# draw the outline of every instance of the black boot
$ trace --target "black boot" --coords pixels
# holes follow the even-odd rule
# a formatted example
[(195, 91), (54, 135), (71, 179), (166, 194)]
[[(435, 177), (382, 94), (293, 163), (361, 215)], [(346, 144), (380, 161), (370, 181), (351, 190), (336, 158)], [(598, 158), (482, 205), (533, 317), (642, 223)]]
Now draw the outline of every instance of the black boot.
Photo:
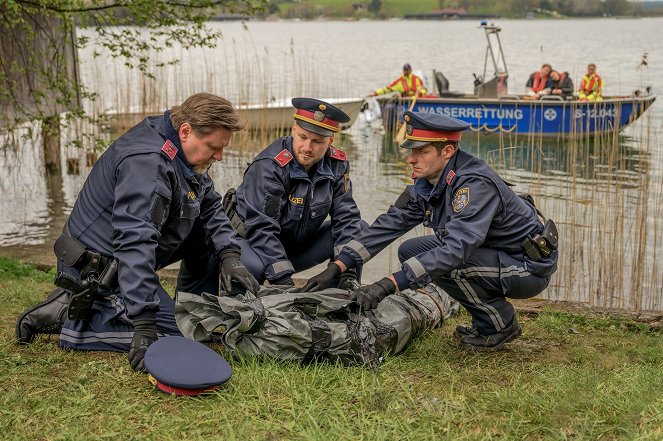
[(69, 292), (61, 288), (55, 288), (47, 297), (44, 301), (32, 306), (22, 313), (19, 317), (16, 324), (16, 340), (18, 344), (27, 344), (32, 343), (37, 334), (55, 334), (61, 331), (64, 321), (69, 301)]
[(477, 329), (472, 325), (467, 325), (459, 324), (455, 329), (453, 336), (458, 339), (461, 339), (466, 336), (475, 336), (479, 335), (479, 333)]
[(488, 335), (482, 335), (477, 332), (471, 335), (463, 336), (460, 341), (461, 348), (479, 351), (492, 351), (499, 350), (505, 344), (515, 339), (521, 335), (522, 329), (514, 316), (513, 320), (510, 326), (499, 332)]

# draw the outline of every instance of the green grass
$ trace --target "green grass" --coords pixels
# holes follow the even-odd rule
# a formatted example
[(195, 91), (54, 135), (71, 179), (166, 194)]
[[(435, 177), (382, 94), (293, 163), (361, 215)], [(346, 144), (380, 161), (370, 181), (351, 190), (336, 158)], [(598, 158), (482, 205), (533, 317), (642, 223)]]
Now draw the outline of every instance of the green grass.
[(124, 354), (71, 352), (58, 349), (55, 338), (42, 338), (25, 348), (14, 345), (14, 322), (20, 310), (44, 298), (54, 274), (41, 272), (33, 267), (0, 257), (0, 438), (5, 439), (69, 440), (74, 439), (272, 439), (365, 439), (369, 440), (422, 439), (663, 439), (663, 344), (661, 331), (636, 322), (577, 315), (551, 310), (537, 316), (520, 316), (525, 334), (504, 351), (487, 355), (462, 352), (450, 336), (456, 323), (468, 320), (465, 315), (420, 338), (401, 355), (390, 357), (379, 369), (346, 368), (329, 364), (302, 366), (297, 364), (251, 359), (231, 359), (234, 371), (233, 379), (217, 393), (197, 398), (173, 397), (154, 390), (144, 375), (132, 372)]

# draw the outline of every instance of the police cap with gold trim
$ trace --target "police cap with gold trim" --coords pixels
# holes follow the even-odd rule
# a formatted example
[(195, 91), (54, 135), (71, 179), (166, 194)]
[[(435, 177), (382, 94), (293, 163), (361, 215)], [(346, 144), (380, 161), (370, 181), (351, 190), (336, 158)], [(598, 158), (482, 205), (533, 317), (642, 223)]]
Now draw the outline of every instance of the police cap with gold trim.
[(320, 100), (309, 98), (292, 98), (292, 104), (297, 111), (293, 115), (297, 124), (304, 129), (322, 136), (332, 136), (340, 130), (340, 125), (350, 121), (350, 117), (340, 109), (326, 102)]
[(401, 148), (411, 149), (423, 147), (434, 142), (460, 141), (461, 137), (461, 132), (470, 127), (470, 124), (461, 120), (443, 115), (406, 111), (404, 115), (404, 124), (406, 124), (406, 133), (404, 141), (400, 145)]

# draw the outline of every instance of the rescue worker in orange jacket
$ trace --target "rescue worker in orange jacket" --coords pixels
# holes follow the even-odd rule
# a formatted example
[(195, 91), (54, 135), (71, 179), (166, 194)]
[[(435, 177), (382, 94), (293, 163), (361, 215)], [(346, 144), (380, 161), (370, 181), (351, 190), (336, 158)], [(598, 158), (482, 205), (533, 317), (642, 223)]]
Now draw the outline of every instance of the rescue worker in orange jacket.
[(411, 64), (407, 63), (403, 67), (403, 75), (387, 86), (375, 90), (370, 96), (374, 96), (381, 95), (392, 92), (399, 92), (403, 96), (412, 96), (417, 95), (422, 96), (426, 94), (427, 90), (424, 85), (422, 79), (412, 73)]
[(604, 82), (600, 76), (596, 72), (596, 64), (590, 63), (587, 68), (587, 72), (583, 77), (580, 84), (580, 88), (578, 91), (578, 99), (582, 101), (602, 101), (603, 99), (601, 95)]

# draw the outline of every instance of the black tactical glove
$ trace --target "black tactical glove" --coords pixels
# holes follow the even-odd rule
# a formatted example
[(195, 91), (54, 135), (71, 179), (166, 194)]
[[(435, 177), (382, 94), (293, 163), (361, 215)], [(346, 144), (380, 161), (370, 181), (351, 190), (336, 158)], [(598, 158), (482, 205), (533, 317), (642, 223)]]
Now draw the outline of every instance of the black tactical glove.
[(219, 258), (221, 262), (220, 267), (220, 276), (221, 286), (223, 290), (229, 293), (232, 291), (232, 280), (236, 281), (246, 289), (257, 295), (259, 288), (259, 284), (257, 281), (240, 260), (240, 252), (234, 249), (219, 252)]
[(338, 287), (340, 289), (350, 291), (355, 292), (362, 287), (357, 277), (357, 273), (356, 269), (350, 269), (342, 273), (340, 277)]
[(286, 274), (286, 275), (270, 280), (269, 281), (270, 285), (294, 286), (295, 286), (294, 282), (290, 274)]
[(134, 321), (134, 333), (128, 357), (129, 363), (134, 371), (144, 371), (144, 358), (146, 350), (153, 342), (157, 340), (156, 319), (143, 319)]
[(317, 275), (309, 279), (303, 288), (301, 288), (300, 292), (306, 292), (322, 290), (331, 287), (335, 280), (341, 273), (341, 268), (336, 264), (331, 262), (326, 269)]
[(387, 277), (386, 277), (372, 284), (360, 288), (356, 293), (356, 300), (361, 306), (363, 310), (371, 310), (377, 307), (378, 304), (387, 296), (396, 292), (397, 286)]

